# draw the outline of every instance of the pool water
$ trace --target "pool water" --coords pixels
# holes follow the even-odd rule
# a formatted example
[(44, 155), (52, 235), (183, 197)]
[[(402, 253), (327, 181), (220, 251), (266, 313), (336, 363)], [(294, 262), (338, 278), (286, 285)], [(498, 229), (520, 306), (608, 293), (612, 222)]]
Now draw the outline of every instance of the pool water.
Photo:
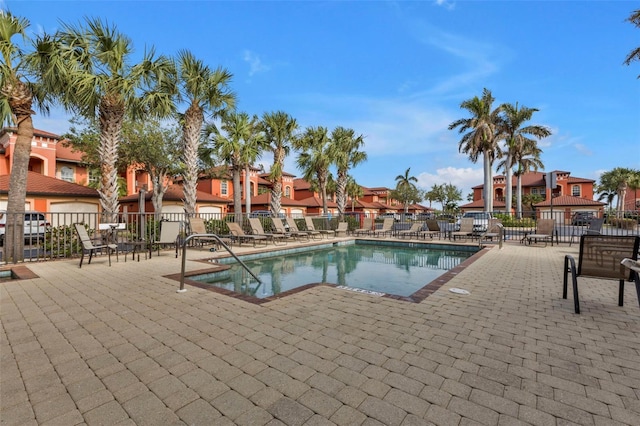
[(262, 282), (261, 285), (237, 263), (232, 264), (229, 270), (188, 278), (204, 283), (242, 294), (262, 298), (270, 297), (310, 283), (329, 283), (369, 291), (404, 296), (409, 296), (474, 254), (476, 250), (436, 249), (394, 245), (349, 244), (340, 246), (328, 247), (305, 252), (291, 253), (243, 261)]

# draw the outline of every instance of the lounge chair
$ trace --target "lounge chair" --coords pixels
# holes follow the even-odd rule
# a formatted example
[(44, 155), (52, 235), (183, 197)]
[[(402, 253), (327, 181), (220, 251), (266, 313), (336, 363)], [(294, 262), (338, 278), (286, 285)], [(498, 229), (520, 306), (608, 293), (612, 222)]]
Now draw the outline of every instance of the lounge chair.
[(355, 229), (352, 233), (352, 234), (357, 236), (362, 234), (363, 235), (367, 235), (372, 231), (373, 223), (373, 219), (368, 217), (363, 219), (363, 222), (361, 228), (357, 229)]
[(529, 245), (541, 241), (545, 242), (545, 247), (550, 240), (552, 247), (553, 245), (553, 237), (556, 233), (556, 244), (558, 240), (557, 235), (557, 230), (555, 230), (555, 219), (540, 219), (537, 221), (535, 233), (531, 234), (525, 236), (526, 240)]
[(397, 232), (397, 236), (401, 238), (414, 236), (417, 237), (422, 229), (424, 224), (417, 222), (413, 223), (409, 229), (401, 230)]
[[(206, 225), (203, 219), (198, 217), (190, 217), (189, 220), (190, 235), (197, 234), (203, 235), (206, 234), (212, 234), (206, 229)], [(194, 241), (194, 244), (198, 244), (202, 248), (208, 242), (215, 246), (209, 250), (214, 251), (220, 247), (220, 241), (224, 242), (226, 244), (231, 244), (231, 239), (227, 237), (219, 236), (220, 240), (217, 239), (213, 237), (197, 237), (197, 241)]]
[(324, 235), (328, 238), (331, 236), (335, 237), (335, 231), (330, 229), (316, 229), (313, 223), (313, 219), (310, 217), (305, 217), (305, 222), (307, 230), (313, 232), (318, 232), (322, 235)]
[(309, 224), (307, 220), (307, 218), (305, 218), (305, 226), (306, 228), (304, 232), (308, 233), (309, 237), (314, 239), (322, 239), (322, 234), (318, 231), (313, 228), (313, 223), (310, 229)]
[(287, 236), (286, 234), (278, 233), (269, 233), (265, 232), (261, 222), (259, 218), (250, 218), (249, 223), (252, 230), (252, 235), (260, 235), (264, 236), (269, 240), (275, 244), (273, 245), (277, 245), (279, 241), (286, 245), (286, 240)]
[[(580, 240), (580, 249), (577, 269), (575, 259), (570, 255), (566, 255), (564, 263), (563, 299), (567, 299), (568, 285), (568, 275), (571, 274), (572, 280), (574, 304), (575, 313), (580, 314), (577, 278), (581, 276), (594, 278), (613, 279), (619, 281), (618, 305), (623, 307), (624, 285), (624, 280), (634, 280), (635, 271), (626, 269), (622, 261), (626, 259), (637, 260), (638, 252), (640, 245), (640, 236), (629, 236), (583, 235)], [(640, 302), (640, 284), (636, 280), (636, 289), (638, 293), (638, 299)]]
[(173, 245), (175, 249), (175, 257), (178, 257), (179, 238), (182, 224), (182, 222), (178, 221), (160, 221), (160, 237), (155, 243), (158, 249), (158, 255), (160, 254), (160, 250), (161, 246)]
[(74, 226), (79, 239), (82, 245), (81, 256), (79, 267), (81, 268), (84, 258), (85, 252), (89, 252), (88, 264), (90, 264), (94, 253), (100, 251), (107, 250), (109, 267), (111, 264), (111, 252), (115, 250), (117, 259), (118, 261), (118, 248), (117, 244), (106, 244), (94, 245), (90, 237), (89, 236), (84, 224), (76, 223)]
[(426, 222), (427, 230), (421, 231), (418, 234), (418, 236), (422, 236), (425, 240), (428, 235), (432, 240), (435, 234), (436, 235), (440, 236), (441, 234), (441, 230), (437, 220), (433, 219), (428, 219), (430, 220), (426, 220)]
[(227, 225), (231, 234), (233, 240), (234, 240), (240, 245), (244, 242), (252, 242), (255, 248), (257, 241), (263, 241), (267, 246), (268, 239), (265, 235), (260, 235), (246, 234), (242, 228), (239, 223), (233, 222), (227, 222)]
[(483, 243), (488, 241), (495, 242), (497, 241), (502, 248), (503, 234), (503, 228), (501, 223), (499, 219), (491, 218), (489, 221), (486, 231), (479, 236), (479, 245), (481, 249), (483, 247)]
[(604, 218), (595, 218), (590, 220), (588, 227), (584, 231), (584, 232), (580, 234), (576, 231), (572, 232), (569, 245), (571, 246), (573, 242), (574, 237), (582, 235), (600, 235), (602, 227), (604, 223)]
[(474, 232), (473, 228), (474, 222), (474, 218), (462, 218), (460, 221), (460, 227), (458, 231), (452, 231), (449, 236), (455, 241), (457, 237), (461, 237), (465, 238), (474, 236)]
[(287, 239), (291, 238), (295, 239), (297, 238), (295, 234), (286, 229), (286, 228), (281, 218), (271, 218), (273, 230), (274, 235), (275, 234), (282, 234), (286, 240)]
[(383, 221), (382, 227), (378, 229), (371, 231), (371, 235), (376, 236), (382, 236), (389, 235), (393, 232), (394, 220), (393, 218), (385, 218)]
[(286, 220), (289, 227), (288, 230), (291, 234), (298, 238), (302, 237), (306, 237), (307, 240), (311, 239), (310, 238), (310, 232), (300, 231), (299, 228), (298, 228), (294, 218), (290, 217), (287, 217)]
[(348, 223), (346, 222), (339, 222), (337, 227), (335, 231), (336, 236), (339, 237), (343, 237), (347, 236), (348, 230)]

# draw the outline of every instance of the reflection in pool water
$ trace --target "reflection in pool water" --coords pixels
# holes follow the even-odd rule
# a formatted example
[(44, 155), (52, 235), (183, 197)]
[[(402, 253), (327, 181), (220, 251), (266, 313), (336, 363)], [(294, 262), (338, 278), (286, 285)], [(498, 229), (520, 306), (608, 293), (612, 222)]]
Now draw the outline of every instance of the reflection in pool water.
[(243, 260), (247, 265), (261, 280), (262, 284), (257, 283), (239, 264), (232, 264), (230, 269), (215, 273), (188, 278), (242, 294), (263, 298), (268, 297), (311, 283), (328, 283), (402, 296), (409, 296), (427, 284), (473, 255), (475, 251), (463, 250), (420, 248), (363, 244), (352, 244), (251, 260)]

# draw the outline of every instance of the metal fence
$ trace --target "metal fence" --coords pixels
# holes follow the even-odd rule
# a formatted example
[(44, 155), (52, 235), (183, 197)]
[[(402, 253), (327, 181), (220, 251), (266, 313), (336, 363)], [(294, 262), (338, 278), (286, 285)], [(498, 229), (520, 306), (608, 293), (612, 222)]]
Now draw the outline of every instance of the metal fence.
[[(29, 216), (17, 221), (24, 224), (24, 243), (23, 254), (6, 252), (17, 245), (4, 241), (6, 226), (11, 221), (6, 212), (0, 214), (0, 238), (3, 244), (0, 248), (0, 264), (21, 261), (43, 261), (79, 257), (81, 248), (73, 224), (82, 223), (86, 225), (92, 238), (103, 243), (117, 243), (120, 251), (127, 252), (137, 247), (140, 252), (141, 243), (147, 249), (156, 249), (155, 242), (159, 241), (161, 221), (177, 221), (181, 223), (181, 235), (185, 236), (189, 234), (188, 215), (184, 213), (166, 213), (157, 217), (152, 213), (122, 213), (118, 215), (117, 223), (103, 220), (103, 215), (99, 213), (39, 213), (44, 216), (44, 224), (37, 217)], [(535, 215), (525, 214), (522, 220), (502, 213), (494, 215), (503, 222), (506, 241), (521, 241), (526, 234), (535, 230), (536, 222)], [(640, 235), (640, 225), (636, 217), (620, 217), (611, 216), (607, 218), (600, 232), (606, 235)], [(315, 229), (336, 229), (339, 221), (343, 220), (348, 222), (350, 231), (360, 227), (366, 214), (350, 213), (343, 218), (318, 216), (314, 218)], [(227, 221), (234, 221), (233, 213), (225, 215), (212, 213), (197, 215), (205, 221), (207, 232), (222, 235), (228, 235)], [(577, 225), (570, 222), (557, 220), (556, 225), (558, 240), (562, 243), (567, 243), (583, 234), (588, 228), (588, 223)], [(393, 232), (409, 229), (414, 222), (424, 223), (427, 218), (423, 216), (406, 216), (395, 220)], [(442, 233), (442, 237), (446, 238), (447, 232), (456, 229), (458, 218), (451, 215), (436, 217)], [(271, 228), (270, 217), (259, 216), (267, 233)], [(306, 228), (304, 220), (297, 218), (298, 227), (302, 230)], [(378, 227), (382, 221), (381, 217), (375, 221)]]

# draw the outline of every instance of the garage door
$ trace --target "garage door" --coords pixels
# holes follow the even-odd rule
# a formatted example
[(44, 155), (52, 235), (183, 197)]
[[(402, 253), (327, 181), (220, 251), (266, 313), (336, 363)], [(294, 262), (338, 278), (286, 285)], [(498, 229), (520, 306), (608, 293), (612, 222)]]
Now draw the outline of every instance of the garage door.
[(198, 211), (199, 215), (204, 219), (221, 219), (222, 217), (222, 210), (220, 207), (212, 206), (199, 206)]
[(295, 218), (299, 218), (303, 217), (303, 210), (301, 209), (291, 209), (291, 217)]
[(52, 202), (49, 207), (49, 221), (53, 227), (64, 226), (62, 225), (70, 226), (74, 223), (78, 223), (80, 222), (88, 224), (92, 228), (96, 227), (99, 209), (97, 203), (71, 202), (62, 202), (56, 203)]

